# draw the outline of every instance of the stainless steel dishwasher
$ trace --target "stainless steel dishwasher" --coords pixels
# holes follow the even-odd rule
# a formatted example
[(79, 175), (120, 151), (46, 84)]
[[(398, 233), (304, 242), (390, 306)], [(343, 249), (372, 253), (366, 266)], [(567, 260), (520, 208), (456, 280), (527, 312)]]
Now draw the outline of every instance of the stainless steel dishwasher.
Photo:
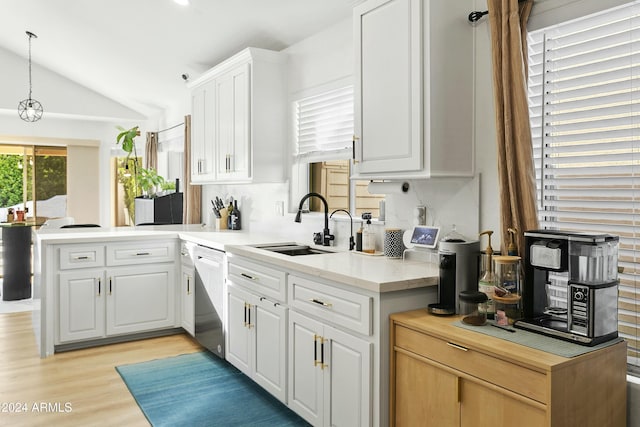
[(195, 279), (195, 339), (203, 346), (216, 355), (224, 359), (225, 355), (225, 328), (224, 321), (225, 317), (224, 306), (224, 268), (225, 252), (202, 246), (197, 246), (194, 251)]

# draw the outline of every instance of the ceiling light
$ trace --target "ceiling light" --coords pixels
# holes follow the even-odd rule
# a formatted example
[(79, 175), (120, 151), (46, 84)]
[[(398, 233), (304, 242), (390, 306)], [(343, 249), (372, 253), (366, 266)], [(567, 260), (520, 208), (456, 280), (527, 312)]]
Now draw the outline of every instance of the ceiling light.
[(182, 6), (188, 6), (190, 3), (190, 1), (188, 0), (174, 0), (175, 3)]
[(29, 38), (29, 98), (20, 102), (18, 108), (19, 115), (22, 120), (29, 122), (34, 122), (42, 118), (43, 110), (41, 103), (36, 100), (32, 99), (31, 67), (31, 38), (38, 38), (33, 32), (25, 31)]

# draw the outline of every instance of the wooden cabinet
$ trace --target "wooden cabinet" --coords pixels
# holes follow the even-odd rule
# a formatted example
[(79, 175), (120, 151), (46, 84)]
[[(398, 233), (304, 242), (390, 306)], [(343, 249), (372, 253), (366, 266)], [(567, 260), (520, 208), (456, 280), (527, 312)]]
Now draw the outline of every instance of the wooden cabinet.
[(356, 161), (352, 177), (367, 178), (427, 178), (437, 176), (472, 176), (474, 172), (473, 106), (473, 29), (462, 18), (473, 5), (471, 0), (451, 2), (444, 0), (425, 2), (418, 0), (368, 0), (354, 8), (355, 82), (355, 127)]
[(371, 343), (339, 330), (324, 323), (291, 310), (289, 324), (289, 406), (302, 417), (314, 426), (366, 426), (371, 424), (371, 369), (372, 347)]
[(63, 245), (58, 246), (57, 315), (57, 330), (55, 344), (63, 344), (174, 327), (176, 323), (176, 276), (173, 241), (158, 241), (150, 243), (131, 243)]
[(425, 309), (391, 315), (391, 329), (390, 424), (401, 426), (426, 425), (449, 426), (505, 425), (540, 426), (626, 426), (626, 344), (622, 342), (572, 358), (564, 358), (452, 325), (453, 319), (437, 317), (427, 314)]
[(192, 182), (203, 184), (221, 182), (236, 183), (259, 182), (282, 182), (284, 178), (284, 149), (286, 138), (286, 110), (285, 57), (282, 53), (256, 48), (247, 48), (208, 71), (190, 85), (192, 102)]

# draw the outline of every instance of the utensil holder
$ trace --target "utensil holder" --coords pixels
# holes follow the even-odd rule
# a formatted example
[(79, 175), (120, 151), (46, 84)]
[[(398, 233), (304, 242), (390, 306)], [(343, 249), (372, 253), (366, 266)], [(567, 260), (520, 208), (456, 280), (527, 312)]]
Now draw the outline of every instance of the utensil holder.
[(402, 258), (403, 253), (404, 249), (403, 238), (403, 231), (400, 229), (394, 228), (385, 229), (384, 240), (384, 255), (390, 258)]

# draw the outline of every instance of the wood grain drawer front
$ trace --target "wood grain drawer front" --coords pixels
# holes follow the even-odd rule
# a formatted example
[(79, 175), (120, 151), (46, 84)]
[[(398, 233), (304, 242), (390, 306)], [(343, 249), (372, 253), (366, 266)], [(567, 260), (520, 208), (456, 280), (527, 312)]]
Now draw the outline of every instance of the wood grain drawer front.
[(286, 302), (286, 273), (282, 271), (258, 264), (234, 258), (232, 262), (230, 259), (228, 266), (228, 275), (229, 279), (233, 284), (241, 286), (259, 295), (282, 302)]
[(456, 343), (443, 340), (399, 325), (395, 325), (395, 346), (412, 352), (459, 371), (545, 404), (549, 404), (547, 380), (547, 375), (497, 358), (491, 355), (479, 352)]
[(324, 322), (328, 322), (367, 335), (372, 335), (372, 297), (334, 287), (296, 276), (289, 275), (289, 302), (291, 306), (299, 311), (319, 317)]
[(101, 267), (105, 265), (105, 246), (87, 245), (74, 245), (72, 246), (61, 246), (59, 249), (59, 267), (61, 270), (85, 268)]
[(175, 261), (176, 242), (160, 241), (157, 242), (151, 241), (143, 243), (119, 244), (109, 245), (107, 249), (107, 265), (111, 266), (141, 264), (164, 262), (171, 262)]

